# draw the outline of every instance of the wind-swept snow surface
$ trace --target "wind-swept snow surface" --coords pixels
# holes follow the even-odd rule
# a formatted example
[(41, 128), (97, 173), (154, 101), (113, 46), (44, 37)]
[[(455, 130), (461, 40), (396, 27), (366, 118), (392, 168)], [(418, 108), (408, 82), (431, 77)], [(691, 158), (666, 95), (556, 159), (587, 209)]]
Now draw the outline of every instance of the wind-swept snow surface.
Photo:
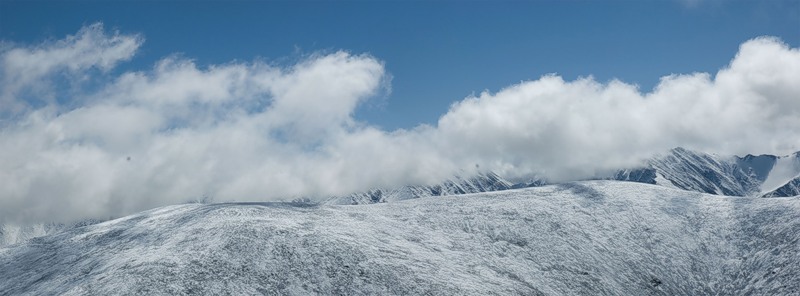
[(26, 243), (0, 248), (0, 294), (269, 294), (404, 294), (649, 295), (690, 295), (713, 294), (798, 295), (800, 284), (800, 198), (755, 199), (722, 197), (629, 182), (592, 181), (496, 192), (357, 206), (306, 206), (281, 203), (256, 203), (194, 204), (165, 207), (98, 224), (72, 229), (64, 233), (32, 239)]

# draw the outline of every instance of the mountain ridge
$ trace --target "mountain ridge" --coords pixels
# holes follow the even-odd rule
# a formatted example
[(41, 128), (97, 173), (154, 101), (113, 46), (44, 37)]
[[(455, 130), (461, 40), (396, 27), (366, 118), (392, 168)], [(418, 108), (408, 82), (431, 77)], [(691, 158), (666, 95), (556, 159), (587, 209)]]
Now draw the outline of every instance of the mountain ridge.
[[(640, 167), (620, 170), (610, 179), (624, 181), (630, 181), (660, 185), (669, 187), (718, 195), (760, 197), (784, 197), (800, 195), (800, 190), (795, 186), (791, 186), (792, 180), (800, 175), (800, 152), (796, 152), (786, 156), (762, 155), (757, 156), (750, 154), (743, 157), (734, 156), (726, 157), (690, 150), (678, 147), (649, 159)], [(777, 183), (782, 190), (774, 190), (770, 188), (761, 188), (770, 183)]]
[(542, 180), (532, 180), (528, 183), (513, 183), (501, 177), (493, 172), (490, 171), (486, 172), (479, 172), (468, 177), (464, 177), (457, 175), (438, 184), (432, 185), (410, 185), (387, 189), (379, 188), (369, 190), (338, 197), (336, 196), (325, 199), (320, 203), (325, 204), (350, 205), (391, 202), (409, 199), (428, 197), (446, 196), (485, 192), (500, 191), (511, 189), (544, 185), (546, 183)]
[[(784, 156), (747, 154), (743, 157), (735, 156), (724, 157), (678, 147), (647, 160), (643, 166), (618, 170), (611, 176), (603, 179), (653, 184), (685, 190), (718, 195), (749, 197), (784, 197), (800, 195), (800, 152)], [(543, 186), (551, 183), (542, 178), (533, 178), (525, 182), (512, 182), (491, 171), (477, 173), (469, 177), (455, 176), (436, 185), (403, 186), (394, 188), (378, 188), (325, 199), (320, 203), (327, 204), (353, 205), (388, 202), (417, 198), (443, 196), (506, 190), (512, 189)], [(797, 164), (787, 170), (794, 173), (796, 179), (787, 179), (781, 186), (769, 191), (762, 190), (761, 185), (767, 182), (778, 162), (783, 159), (795, 159)]]

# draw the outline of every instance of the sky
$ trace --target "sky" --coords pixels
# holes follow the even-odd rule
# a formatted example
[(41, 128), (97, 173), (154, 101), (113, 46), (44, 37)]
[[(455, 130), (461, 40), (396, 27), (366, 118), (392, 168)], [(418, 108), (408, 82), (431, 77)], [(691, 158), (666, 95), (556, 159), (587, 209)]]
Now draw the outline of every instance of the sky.
[(117, 217), (153, 207), (207, 198), (217, 201), (273, 200), (338, 195), (370, 188), (435, 183), (450, 176), (488, 169), (508, 178), (543, 177), (555, 182), (597, 177), (619, 168), (638, 166), (644, 159), (678, 146), (724, 155), (765, 153), (782, 155), (800, 150), (800, 1), (724, 1), (336, 2), (160, 2), (0, 1), (0, 194), (0, 221)]
[(453, 102), (486, 90), (494, 92), (514, 83), (536, 79), (545, 74), (556, 73), (569, 80), (590, 75), (603, 83), (615, 78), (639, 85), (642, 91), (650, 91), (662, 76), (674, 73), (714, 72), (727, 63), (742, 42), (761, 35), (776, 36), (795, 48), (800, 42), (800, 1), (664, 1), (344, 1), (202, 1), (191, 3), (184, 1), (0, 1), (0, 39), (31, 43), (60, 38), (92, 23), (103, 22), (106, 28), (129, 34), (142, 34), (147, 40), (134, 58), (118, 67), (122, 69), (148, 69), (158, 60), (169, 55), (180, 54), (202, 66), (257, 59), (286, 64), (312, 53), (345, 50), (355, 53), (368, 53), (382, 60), (392, 77), (391, 94), (361, 105), (355, 117), (390, 130), (415, 127), (419, 124), (434, 124)]

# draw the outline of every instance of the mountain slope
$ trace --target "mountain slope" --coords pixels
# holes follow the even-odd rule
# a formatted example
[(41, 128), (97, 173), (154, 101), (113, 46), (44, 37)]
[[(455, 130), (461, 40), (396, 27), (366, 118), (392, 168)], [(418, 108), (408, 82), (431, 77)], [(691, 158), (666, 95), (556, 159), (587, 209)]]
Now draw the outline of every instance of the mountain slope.
[(776, 189), (766, 193), (762, 196), (767, 197), (779, 197), (796, 196), (800, 195), (800, 176), (791, 180), (782, 186)]
[(94, 219), (86, 219), (72, 224), (56, 223), (47, 223), (25, 224), (20, 225), (16, 224), (0, 223), (0, 247), (8, 245), (26, 242), (29, 239), (41, 236), (55, 234), (68, 229), (94, 224), (102, 222), (102, 221)]
[[(322, 202), (323, 204), (342, 205), (369, 204), (404, 200), (425, 197), (459, 195), (464, 194), (507, 190), (514, 188), (521, 188), (523, 184), (517, 184), (513, 184), (493, 172), (485, 172), (469, 177), (464, 177), (457, 175), (437, 185), (421, 186), (403, 186), (398, 188), (386, 189), (374, 189), (362, 192), (355, 193), (341, 197), (332, 197)], [(540, 185), (544, 185), (544, 182), (538, 183), (534, 183), (528, 184), (524, 184), (528, 187)]]
[(800, 198), (750, 199), (721, 197), (629, 182), (595, 181), (460, 196), (409, 200), (401, 202), (358, 206), (315, 206), (269, 203), (192, 204), (166, 207), (29, 241), (0, 250), (0, 295), (33, 294), (289, 294), (437, 294), (480, 295), (494, 294), (561, 295), (664, 295), (733, 294), (787, 295), (800, 293)]
[(762, 155), (756, 156), (749, 154), (743, 157), (735, 157), (736, 164), (741, 170), (761, 183), (765, 181), (775, 167), (776, 163), (780, 157), (772, 155)]
[(746, 173), (730, 159), (724, 159), (713, 155), (691, 151), (681, 148), (672, 149), (670, 154), (652, 159), (649, 163), (655, 170), (677, 188), (719, 195), (738, 196), (748, 196), (758, 192), (758, 179)]
[[(640, 168), (620, 170), (609, 179), (654, 184), (686, 190), (719, 195), (736, 196), (765, 196), (774, 197), (793, 196), (800, 193), (791, 189), (790, 182), (800, 174), (800, 153), (779, 157), (771, 155), (747, 155), (743, 157), (725, 157), (679, 148), (675, 148), (664, 154), (654, 157), (647, 161), (645, 166)], [(788, 186), (782, 190), (775, 189)]]
[(32, 238), (47, 235), (58, 233), (68, 228), (62, 224), (52, 223), (41, 223), (29, 225), (4, 224), (0, 222), (0, 247), (13, 244), (24, 242)]

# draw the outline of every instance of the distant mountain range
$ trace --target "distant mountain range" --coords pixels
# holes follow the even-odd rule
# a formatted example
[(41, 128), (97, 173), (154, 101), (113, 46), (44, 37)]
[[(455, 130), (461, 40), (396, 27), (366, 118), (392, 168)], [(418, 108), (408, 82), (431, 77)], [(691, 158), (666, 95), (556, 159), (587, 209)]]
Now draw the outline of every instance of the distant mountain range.
[[(800, 195), (800, 152), (785, 156), (763, 155), (756, 156), (752, 155), (725, 157), (679, 148), (675, 148), (664, 154), (658, 155), (649, 160), (641, 167), (620, 169), (612, 176), (603, 179), (654, 184), (674, 188), (718, 195), (758, 197), (784, 197)], [(388, 202), (417, 198), (497, 191), (520, 188), (541, 186), (549, 184), (544, 178), (534, 178), (524, 182), (511, 182), (493, 172), (483, 172), (469, 177), (455, 176), (439, 184), (424, 186), (404, 186), (397, 188), (378, 188), (343, 196), (331, 197), (321, 202), (325, 204), (364, 204)]]
[(321, 202), (327, 204), (332, 204), (349, 205), (389, 202), (417, 198), (439, 196), (459, 195), (462, 194), (498, 191), (519, 188), (539, 186), (546, 184), (545, 180), (535, 179), (525, 183), (513, 183), (506, 180), (493, 172), (488, 172), (484, 173), (479, 173), (470, 177), (464, 177), (457, 175), (439, 184), (424, 186), (403, 186), (398, 188), (386, 189), (373, 189), (344, 196), (329, 198)]
[(610, 179), (654, 184), (686, 190), (719, 195), (759, 197), (784, 197), (800, 195), (800, 151), (786, 156), (762, 155), (756, 156), (752, 155), (725, 157), (679, 148), (675, 148), (668, 153), (654, 157), (648, 161), (644, 167), (620, 170)]

